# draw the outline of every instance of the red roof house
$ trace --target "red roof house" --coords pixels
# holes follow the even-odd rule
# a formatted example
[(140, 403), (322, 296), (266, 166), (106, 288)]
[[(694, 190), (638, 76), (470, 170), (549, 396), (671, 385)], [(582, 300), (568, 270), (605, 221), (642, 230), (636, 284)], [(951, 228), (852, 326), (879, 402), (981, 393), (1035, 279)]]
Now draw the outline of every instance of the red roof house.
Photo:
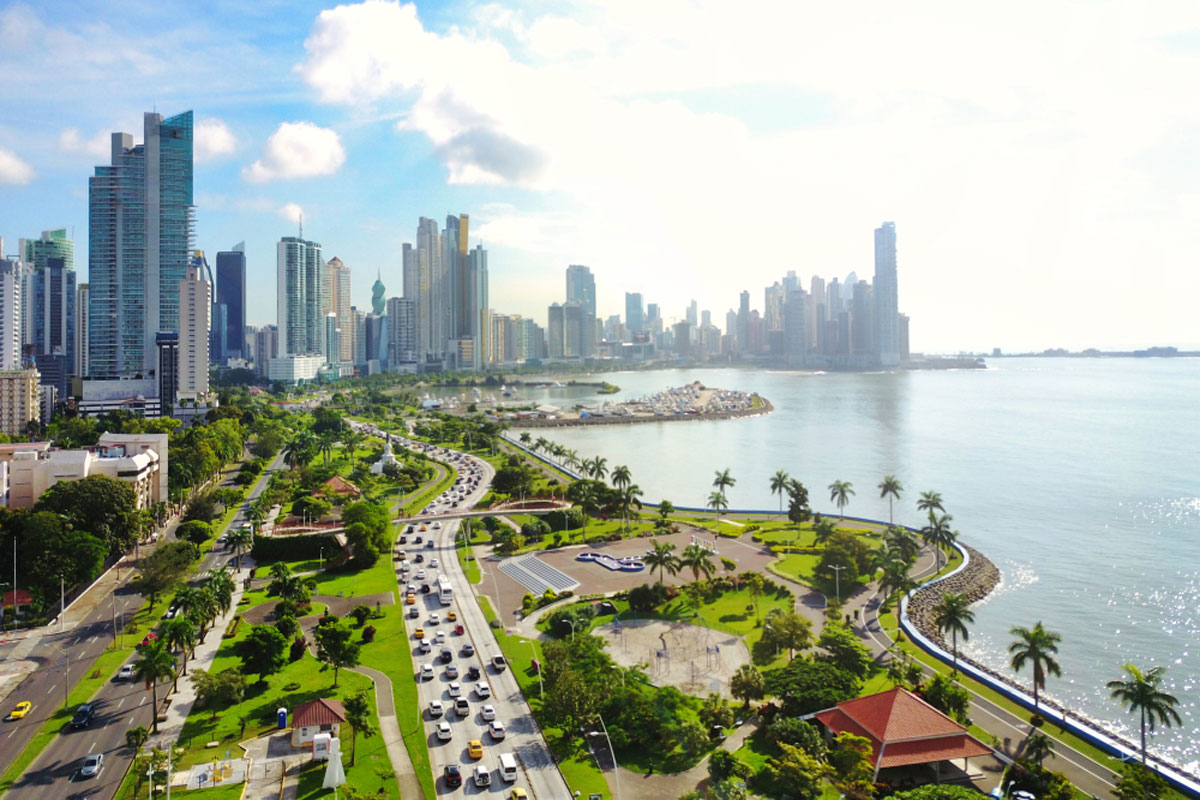
[(899, 686), (889, 691), (844, 702), (833, 708), (818, 712), (813, 716), (835, 734), (846, 732), (865, 738), (871, 743), (876, 779), (880, 770), (895, 767), (933, 763), (960, 758), (964, 759), (992, 754), (991, 748), (969, 734), (965, 728), (915, 695)]
[(340, 476), (333, 476), (323, 483), (321, 487), (314, 493), (314, 496), (334, 497), (335, 496), (356, 498), (361, 496), (361, 490), (353, 483)]
[(293, 720), (292, 745), (298, 747), (311, 745), (313, 738), (317, 733), (326, 732), (338, 737), (340, 725), (346, 722), (345, 710), (341, 702), (335, 699), (331, 700), (319, 698), (297, 706), (293, 711)]

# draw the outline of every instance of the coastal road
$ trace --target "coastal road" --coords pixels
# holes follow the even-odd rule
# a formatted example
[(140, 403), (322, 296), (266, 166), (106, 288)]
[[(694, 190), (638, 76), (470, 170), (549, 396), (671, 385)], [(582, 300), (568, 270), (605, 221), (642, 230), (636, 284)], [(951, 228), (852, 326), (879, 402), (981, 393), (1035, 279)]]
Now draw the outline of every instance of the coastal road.
[[(87, 798), (91, 800), (109, 800), (117, 791), (134, 753), (125, 743), (126, 730), (139, 725), (151, 728), (151, 692), (141, 684), (130, 682), (119, 683), (110, 678), (96, 693), (92, 701), (96, 708), (96, 717), (88, 728), (76, 730), (67, 725), (30, 766), (7, 794), (6, 798), (28, 797), (34, 794), (50, 798)], [(109, 603), (101, 603), (97, 610), (101, 620), (91, 620), (75, 629), (80, 633), (70, 643), (77, 648), (81, 638), (85, 647), (96, 648), (93, 659), (111, 642), (112, 623)], [(263, 492), (272, 474), (282, 467), (282, 455), (274, 459), (248, 494), (242, 508), (224, 531), (245, 523), (245, 508)], [(104, 753), (105, 768), (97, 779), (80, 779), (77, 773), (86, 755)], [(233, 560), (230, 553), (215, 548), (203, 558), (196, 574), (200, 576)], [(125, 602), (126, 617), (142, 606), (144, 598), (126, 585), (118, 593), (118, 603)], [(58, 685), (57, 704), (62, 704), (62, 686)], [(166, 687), (159, 685), (158, 695), (161, 702)], [(10, 743), (0, 738), (0, 745), (7, 751)], [(163, 540), (173, 539), (174, 525)], [(90, 642), (84, 638), (90, 631), (93, 637)], [(11, 698), (15, 702), (20, 699), (15, 691)], [(30, 729), (30, 738), (40, 724)], [(220, 635), (220, 631), (210, 631), (208, 635)], [(39, 698), (34, 697), (35, 709)]]
[[(454, 602), (443, 608), (435, 591), (425, 595), (417, 593), (418, 618), (404, 617), (418, 674), (422, 665), (432, 665), (435, 677), (426, 681), (415, 675), (438, 795), (461, 791), (447, 787), (443, 778), (444, 768), (453, 763), (461, 769), (464, 793), (499, 797), (515, 786), (525, 788), (534, 799), (555, 800), (571, 796), (510, 669), (497, 672), (490, 664), (491, 656), (501, 652), (454, 551), (460, 523), (449, 520), (434, 530), (432, 520), (417, 520), (406, 544), (396, 546), (408, 550), (409, 576), (424, 567), (427, 581), (436, 586), (436, 574), (445, 575), (453, 588)], [(431, 453), (436, 458), (461, 459), (454, 463), (461, 476), (473, 472), (480, 477), (474, 489), (467, 491), (459, 504), (469, 508), (485, 494), (495, 472), (485, 461), (449, 451)], [(520, 765), (518, 781), (509, 785), (499, 777), (498, 765), (501, 753), (514, 753)], [(488, 703), (495, 708), (496, 718), (506, 724), (506, 737), (498, 742), (491, 737), (480, 709)], [(420, 625), (431, 639), (441, 630), (447, 636), (445, 645), (431, 644), (430, 653), (422, 654), (413, 633)], [(449, 695), (450, 683), (458, 681), (469, 704), (469, 715), (463, 719), (453, 709), (455, 699)], [(465, 675), (472, 664), (480, 669), (480, 679), (488, 685), (492, 696), (481, 700)], [(471, 776), (476, 764), (486, 764), (491, 776), (491, 786), (477, 789)], [(458, 678), (449, 678), (439, 656), (442, 646), (451, 648)], [(484, 757), (477, 761), (468, 757), (467, 742), (478, 738), (484, 747)], [(442, 720), (450, 724), (453, 739), (444, 743), (437, 738), (436, 727)], [(446, 622), (446, 614), (453, 609), (464, 628), (464, 635), (453, 634), (455, 623)], [(436, 699), (447, 709), (441, 718), (430, 718), (429, 704)], [(426, 539), (434, 535), (434, 548), (414, 541), (417, 534)], [(463, 655), (463, 646), (470, 642), (476, 652), (470, 656)], [(401, 586), (411, 582), (419, 586), (424, 581), (400, 577)], [(432, 612), (441, 616), (438, 626), (429, 623)], [(425, 558), (422, 564), (412, 563), (419, 552)], [(439, 560), (436, 570), (429, 566), (432, 557)], [(428, 525), (424, 533), (419, 532), (420, 524)]]

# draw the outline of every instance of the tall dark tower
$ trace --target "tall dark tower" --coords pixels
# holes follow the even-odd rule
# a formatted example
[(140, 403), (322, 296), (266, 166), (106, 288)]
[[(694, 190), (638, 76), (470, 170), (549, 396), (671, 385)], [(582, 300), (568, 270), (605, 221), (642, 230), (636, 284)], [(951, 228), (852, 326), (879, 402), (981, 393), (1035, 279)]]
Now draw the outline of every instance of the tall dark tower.
[[(221, 348), (217, 358), (223, 363), (230, 358), (247, 358), (245, 337), (246, 283), (246, 261), (243, 242), (236, 245), (229, 251), (218, 252), (216, 258), (216, 305), (224, 307), (223, 316), (213, 318), (215, 337)], [(220, 332), (216, 330), (219, 318), (223, 326)]]

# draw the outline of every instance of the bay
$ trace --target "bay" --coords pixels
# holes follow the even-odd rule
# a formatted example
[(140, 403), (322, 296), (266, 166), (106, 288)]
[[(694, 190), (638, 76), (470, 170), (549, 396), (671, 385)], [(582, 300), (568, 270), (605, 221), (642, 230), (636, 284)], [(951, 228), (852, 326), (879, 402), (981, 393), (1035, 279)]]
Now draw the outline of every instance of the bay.
[(1200, 759), (1197, 706), (1200, 692), (1200, 359), (1011, 359), (991, 359), (987, 370), (820, 374), (728, 369), (675, 369), (597, 375), (622, 387), (617, 395), (601, 397), (590, 387), (518, 389), (518, 397), (561, 405), (636, 397), (696, 380), (710, 386), (758, 392), (775, 404), (772, 414), (730, 421), (696, 421), (535, 430), (583, 456), (603, 455), (610, 465), (627, 464), (648, 502), (666, 498), (678, 505), (704, 506), (715, 470), (729, 468), (738, 482), (729, 492), (730, 508), (777, 509), (767, 481), (780, 468), (807, 485), (814, 509), (836, 514), (826, 487), (836, 479), (851, 481), (855, 489), (846, 513), (887, 520), (889, 507), (876, 488), (883, 475), (895, 474), (906, 489), (895, 510), (897, 522), (920, 526), (915, 500), (921, 490), (939, 490), (962, 540), (983, 551), (1002, 569), (1003, 583), (977, 610), (964, 651), (1004, 672), (1010, 627), (1041, 622), (1063, 636), (1059, 659), (1064, 676), (1049, 681), (1048, 693), (1071, 709), (1134, 737), (1137, 722), (1110, 698), (1104, 683), (1121, 677), (1122, 664), (1167, 665), (1167, 688), (1179, 697), (1183, 726), (1154, 733), (1153, 749), (1192, 770)]

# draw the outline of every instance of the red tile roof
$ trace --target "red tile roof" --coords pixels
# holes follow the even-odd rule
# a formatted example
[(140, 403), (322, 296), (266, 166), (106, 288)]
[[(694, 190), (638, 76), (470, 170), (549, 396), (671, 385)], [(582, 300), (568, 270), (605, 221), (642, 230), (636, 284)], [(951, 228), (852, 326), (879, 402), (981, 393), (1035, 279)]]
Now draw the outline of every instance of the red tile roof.
[(323, 494), (327, 496), (332, 494), (339, 495), (348, 495), (359, 496), (361, 493), (360, 489), (353, 483), (340, 476), (333, 476), (322, 484), (322, 488), (316, 494)]
[(319, 698), (297, 706), (293, 711), (293, 727), (305, 727), (329, 724), (344, 723), (346, 720), (344, 708), (341, 702), (337, 700), (328, 700)]
[(965, 728), (915, 695), (902, 688), (897, 687), (889, 691), (848, 701), (816, 714), (816, 718), (836, 734), (846, 732), (869, 739), (872, 747), (872, 762), (880, 768), (986, 755), (992, 750), (967, 733)]

